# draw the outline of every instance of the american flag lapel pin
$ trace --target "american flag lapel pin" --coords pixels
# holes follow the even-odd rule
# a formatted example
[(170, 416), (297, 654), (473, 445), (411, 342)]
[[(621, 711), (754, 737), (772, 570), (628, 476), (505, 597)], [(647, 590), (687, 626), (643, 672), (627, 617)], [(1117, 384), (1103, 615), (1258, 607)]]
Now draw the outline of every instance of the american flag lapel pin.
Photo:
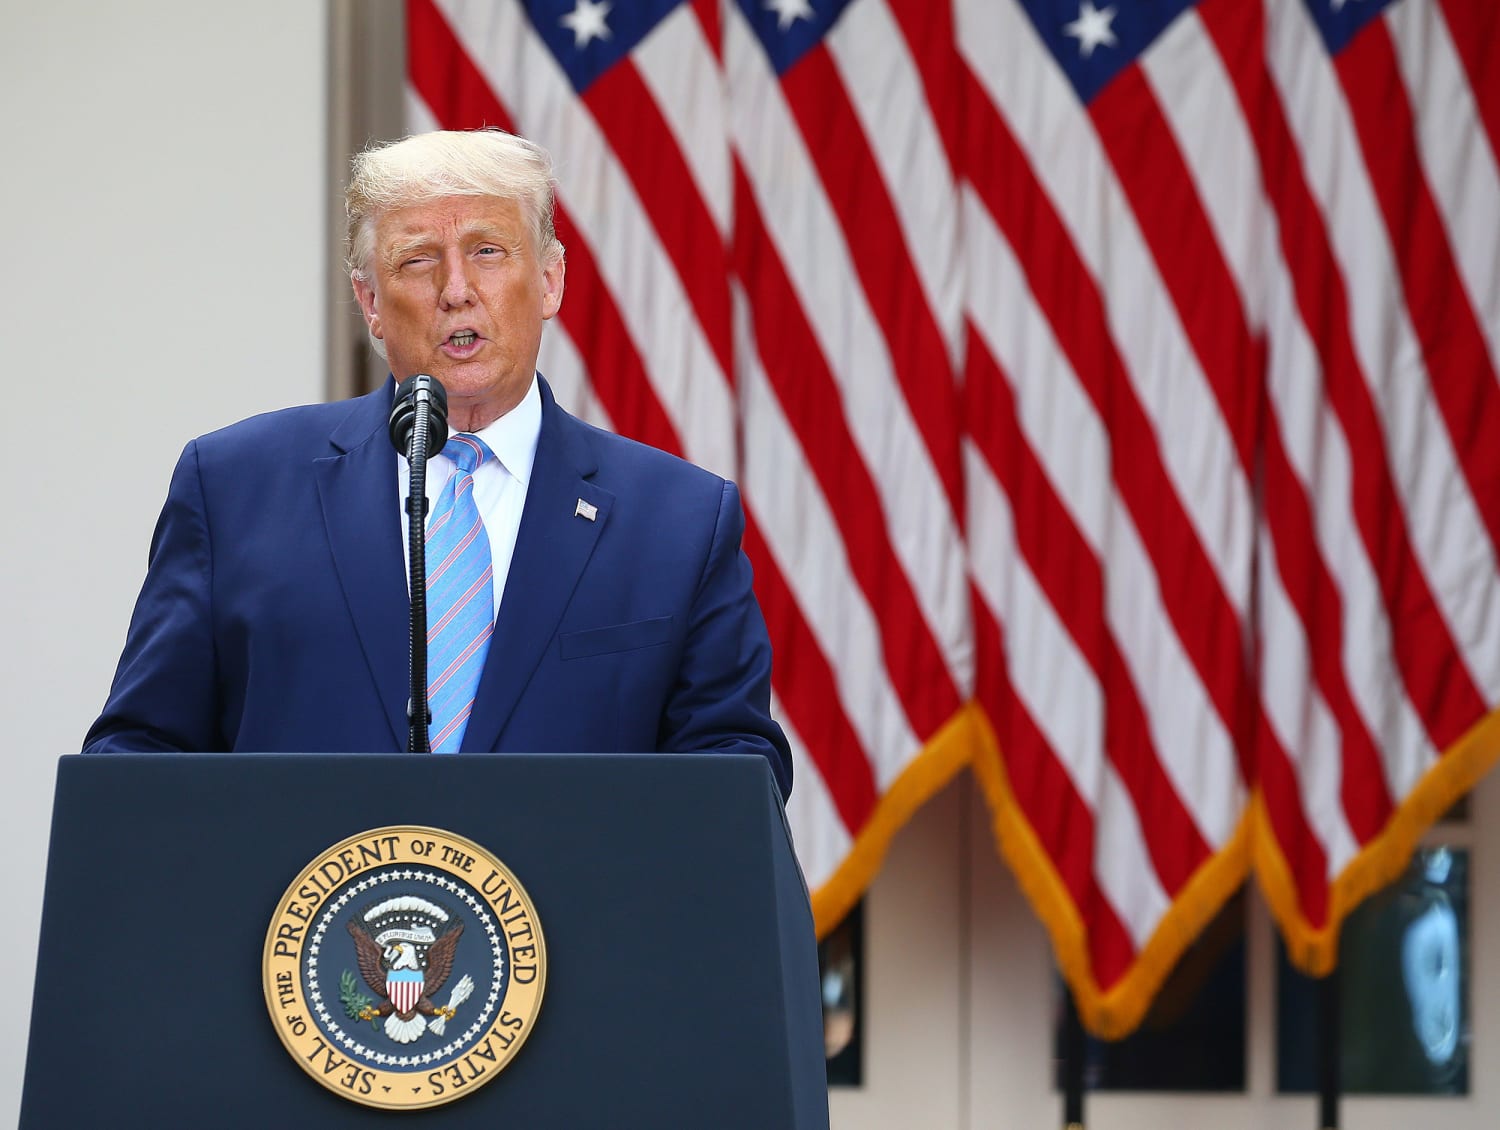
[(575, 516), (581, 516), (590, 521), (595, 521), (597, 516), (597, 507), (581, 498), (578, 498), (575, 510)]

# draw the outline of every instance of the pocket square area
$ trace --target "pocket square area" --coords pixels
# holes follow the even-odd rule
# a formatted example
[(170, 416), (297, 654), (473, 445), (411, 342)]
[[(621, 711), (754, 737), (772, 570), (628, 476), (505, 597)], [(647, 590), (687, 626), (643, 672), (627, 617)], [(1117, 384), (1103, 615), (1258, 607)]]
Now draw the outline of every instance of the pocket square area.
[(663, 643), (669, 639), (674, 616), (664, 616), (586, 630), (563, 633), (559, 638), (560, 657), (565, 660), (642, 648)]

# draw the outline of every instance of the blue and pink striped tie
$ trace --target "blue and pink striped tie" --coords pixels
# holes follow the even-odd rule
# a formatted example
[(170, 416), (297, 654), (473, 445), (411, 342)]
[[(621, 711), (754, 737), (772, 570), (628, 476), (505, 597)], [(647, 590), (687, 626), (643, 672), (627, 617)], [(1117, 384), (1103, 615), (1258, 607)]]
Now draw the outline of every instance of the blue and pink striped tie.
[(430, 733), (430, 749), (435, 753), (458, 752), (466, 729), (494, 625), (493, 567), (489, 540), (473, 498), (473, 471), (494, 455), (474, 434), (455, 434), (442, 451), (458, 465), (438, 499), (426, 535)]

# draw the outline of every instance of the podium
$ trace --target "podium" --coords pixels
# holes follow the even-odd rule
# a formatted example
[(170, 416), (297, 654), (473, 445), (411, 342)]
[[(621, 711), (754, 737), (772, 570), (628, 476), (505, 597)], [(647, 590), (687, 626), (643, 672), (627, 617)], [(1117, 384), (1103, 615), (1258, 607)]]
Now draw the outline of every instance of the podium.
[[(217, 1130), (394, 1126), (678, 1130), (823, 1130), (828, 1122), (815, 944), (807, 895), (769, 768), (759, 757), (723, 755), (110, 755), (60, 759), (20, 1125), (32, 1128), (212, 1126)], [(546, 939), (546, 991), (526, 1040), (503, 1070), (456, 1102), (400, 1112), (363, 1107), (320, 1085), (284, 1046), (267, 1005), (262, 969), (267, 930), (295, 878), (332, 845), (371, 828), (428, 825), (474, 841), (503, 862), (528, 894)]]

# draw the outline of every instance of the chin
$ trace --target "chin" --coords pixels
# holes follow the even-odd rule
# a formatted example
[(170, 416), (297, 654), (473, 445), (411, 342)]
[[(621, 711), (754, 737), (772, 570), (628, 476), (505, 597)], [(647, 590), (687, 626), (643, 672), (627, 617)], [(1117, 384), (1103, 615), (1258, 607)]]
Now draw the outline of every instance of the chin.
[(451, 392), (460, 390), (466, 395), (482, 395), (488, 391), (496, 390), (506, 383), (505, 377), (494, 372), (493, 368), (476, 361), (455, 361), (444, 359), (441, 363), (436, 364), (433, 371)]
[(487, 401), (499, 399), (502, 394), (501, 387), (493, 382), (455, 377), (451, 378), (440, 375), (438, 379), (442, 381), (449, 400), (450, 411)]

